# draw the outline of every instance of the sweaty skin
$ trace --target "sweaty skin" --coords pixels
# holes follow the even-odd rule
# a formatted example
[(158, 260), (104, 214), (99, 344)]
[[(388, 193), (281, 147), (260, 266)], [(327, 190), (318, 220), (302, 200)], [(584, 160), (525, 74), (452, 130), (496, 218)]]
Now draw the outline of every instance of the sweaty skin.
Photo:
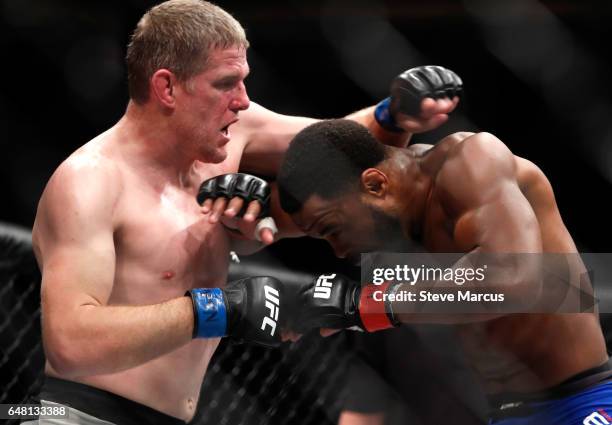
[[(578, 314), (520, 314), (504, 316), (494, 320), (457, 325), (458, 333), (462, 341), (468, 359), (485, 383), (485, 389), (488, 393), (537, 391), (553, 386), (584, 370), (601, 365), (608, 358), (598, 318), (595, 313)], [(486, 147), (463, 153), (458, 145), (462, 137), (448, 139), (440, 148), (420, 156), (424, 167), (431, 164), (435, 170), (438, 161), (443, 161), (439, 168), (448, 167), (447, 175), (438, 180), (441, 186), (448, 186), (432, 190), (424, 232), (423, 245), (432, 252), (454, 252), (471, 249), (476, 238), (469, 229), (457, 227), (457, 217), (465, 217), (470, 211), (445, 212), (444, 208), (454, 203), (449, 197), (460, 187), (467, 191), (473, 190), (466, 180), (465, 171), (469, 172), (488, 160)], [(528, 202), (523, 208), (532, 210), (536, 223), (527, 220), (518, 224), (517, 240), (520, 234), (536, 234), (541, 241), (541, 248), (543, 253), (577, 253), (576, 247), (561, 218), (550, 183), (541, 170), (534, 163), (513, 155), (517, 190), (503, 202)], [(498, 237), (506, 237), (507, 215), (499, 212), (490, 214), (491, 222), (473, 224), (482, 228), (472, 230), (482, 232), (498, 228)], [(450, 161), (457, 161), (452, 170)], [(454, 233), (447, 231), (454, 225)], [(474, 161), (466, 165), (463, 161)]]
[[(231, 127), (232, 139), (225, 147), (227, 158), (218, 164), (194, 162), (180, 181), (170, 182), (149, 169), (131, 151), (120, 123), (77, 150), (54, 173), (40, 201), (33, 233), (36, 254), (44, 274), (42, 291), (44, 339), (49, 360), (45, 366), (48, 375), (80, 382), (104, 389), (177, 417), (187, 420), (193, 417), (204, 373), (220, 339), (191, 340), (193, 316), (190, 298), (182, 297), (188, 289), (198, 287), (221, 287), (225, 285), (232, 239), (220, 224), (211, 224), (196, 203), (195, 198), (200, 182), (220, 174), (237, 172), (250, 130), (250, 121), (261, 119), (258, 114), (271, 114), (254, 104), (249, 113), (240, 114), (241, 121)], [(145, 316), (151, 328), (129, 328), (125, 317), (109, 310), (107, 315), (97, 317), (106, 323), (93, 322), (88, 312), (100, 306), (136, 306), (147, 306), (148, 310), (134, 312), (134, 323), (138, 321), (136, 314)], [(62, 344), (57, 335), (69, 333), (74, 352), (63, 354), (56, 347)], [(294, 132), (311, 121), (297, 118), (285, 122), (285, 130)], [(169, 301), (186, 305), (178, 311), (159, 304)], [(129, 354), (146, 344), (157, 348), (141, 349), (139, 355)], [(77, 329), (64, 322), (77, 320), (83, 325)], [(179, 333), (170, 323), (181, 323)], [(108, 325), (116, 330), (108, 335)], [(154, 337), (157, 343), (144, 342)]]
[[(140, 105), (130, 101), (125, 114), (117, 124), (77, 150), (61, 164), (50, 179), (41, 198), (33, 228), (34, 249), (42, 274), (42, 325), (47, 375), (98, 387), (186, 421), (194, 416), (202, 380), (220, 339), (192, 340), (193, 308), (184, 291), (196, 287), (223, 287), (227, 280), (229, 250), (241, 247), (245, 241), (235, 241), (213, 215), (223, 213), (224, 205), (204, 212), (194, 200), (200, 183), (214, 176), (238, 171), (274, 175), (291, 138), (314, 119), (279, 115), (249, 101), (243, 81), (250, 72), (243, 47), (212, 50), (206, 68), (185, 85), (168, 69), (158, 69), (150, 79), (149, 100)], [(373, 130), (381, 141), (402, 146), (411, 134), (386, 133), (372, 120), (372, 106), (350, 116)], [(423, 118), (424, 130), (436, 120), (442, 122), (458, 100), (428, 100)]]
[(226, 280), (230, 240), (221, 226), (208, 224), (194, 199), (200, 181), (218, 174), (236, 171), (248, 136), (248, 120), (232, 141), (220, 128), (238, 119), (238, 114), (250, 105), (242, 82), (249, 72), (244, 49), (232, 48), (211, 52), (210, 66), (193, 80), (189, 90), (177, 83), (169, 70), (158, 70), (151, 79), (151, 101), (141, 106), (130, 102), (123, 118), (114, 126), (79, 149), (60, 165), (50, 180), (41, 198), (33, 230), (34, 249), (43, 275), (41, 294), (43, 337), (47, 361), (45, 370), (48, 375), (83, 383), (109, 391), (184, 420), (193, 418), (203, 376), (219, 339), (192, 340), (193, 312), (190, 299), (183, 296), (187, 288), (223, 286)]
[[(540, 169), (528, 160), (512, 155), (502, 142), (490, 134), (457, 133), (442, 140), (435, 147), (415, 145), (403, 150), (390, 149), (390, 157), (374, 169), (363, 171), (361, 181), (361, 199), (397, 218), (397, 228), (387, 225), (385, 236), (377, 236), (376, 221), (359, 200), (349, 195), (338, 200), (325, 200), (316, 195), (308, 199), (301, 211), (291, 216), (297, 225), (310, 236), (326, 239), (339, 257), (353, 258), (361, 252), (381, 250), (410, 251), (416, 242), (429, 252), (514, 252), (576, 253), (577, 249), (560, 216), (550, 183)], [(501, 316), (467, 315), (399, 314), (400, 321), (406, 323), (442, 323), (455, 324), (468, 360), (482, 379), (487, 393), (538, 391), (553, 386), (578, 373), (604, 363), (608, 358), (598, 318), (595, 313), (575, 314), (518, 314)], [(364, 196), (364, 190), (377, 195)]]

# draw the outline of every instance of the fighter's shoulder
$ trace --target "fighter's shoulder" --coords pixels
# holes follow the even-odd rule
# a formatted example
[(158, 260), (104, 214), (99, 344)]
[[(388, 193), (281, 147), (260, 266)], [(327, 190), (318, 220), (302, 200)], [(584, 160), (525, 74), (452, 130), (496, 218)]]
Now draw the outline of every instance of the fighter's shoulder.
[(287, 115), (278, 113), (266, 108), (259, 104), (252, 102), (247, 110), (240, 112), (237, 130), (248, 139), (252, 136), (262, 132), (282, 133), (288, 131), (293, 134), (310, 124), (316, 121), (316, 119), (295, 115)]
[(275, 113), (254, 102), (251, 102), (248, 109), (240, 112), (239, 117), (239, 121), (236, 125), (234, 133), (242, 136), (255, 131), (268, 123), (270, 117), (275, 115)]
[(430, 151), (435, 145), (418, 143), (414, 143), (407, 147), (408, 150), (413, 152), (412, 153), (416, 156), (421, 156)]
[(250, 102), (249, 108), (241, 112), (240, 113), (240, 120), (247, 126), (255, 126), (262, 125), (265, 121), (269, 115), (274, 114), (274, 112), (270, 110), (255, 102)]
[(515, 156), (515, 161), (517, 165), (517, 178), (521, 191), (533, 202), (540, 202), (554, 200), (555, 196), (551, 183), (546, 175), (540, 167), (531, 161), (521, 157)]
[(489, 133), (477, 133), (455, 144), (449, 148), (445, 158), (435, 178), (435, 186), (438, 193), (453, 206), (452, 211), (462, 211), (495, 199), (504, 185), (516, 183), (516, 165), (511, 151), (496, 137)]
[(44, 191), (43, 200), (55, 200), (59, 198), (64, 202), (75, 201), (83, 206), (90, 204), (98, 206), (106, 202), (111, 202), (118, 197), (122, 186), (120, 167), (112, 157), (105, 153), (99, 144), (94, 140), (82, 146), (65, 159), (57, 168), (51, 177)]
[(440, 172), (460, 172), (463, 174), (468, 173), (465, 177), (477, 180), (493, 173), (496, 177), (515, 175), (516, 171), (516, 165), (515, 158), (511, 151), (501, 140), (491, 133), (483, 132), (479, 132), (471, 135), (458, 142), (450, 144), (446, 153), (446, 159)]

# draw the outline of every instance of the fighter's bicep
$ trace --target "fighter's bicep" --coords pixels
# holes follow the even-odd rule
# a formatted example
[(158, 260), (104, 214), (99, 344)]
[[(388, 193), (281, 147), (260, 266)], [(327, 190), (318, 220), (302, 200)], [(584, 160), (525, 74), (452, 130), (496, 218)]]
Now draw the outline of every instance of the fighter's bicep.
[(115, 252), (112, 237), (100, 234), (90, 237), (87, 241), (76, 244), (60, 243), (47, 255), (42, 272), (42, 289), (41, 294), (43, 306), (54, 307), (60, 312), (72, 308), (84, 305), (105, 305), (108, 301), (113, 287), (115, 268)]
[(535, 252), (541, 252), (542, 246), (539, 225), (534, 212), (527, 200), (520, 191), (517, 185), (510, 182), (506, 182), (497, 187), (496, 193), (485, 202), (479, 205), (475, 205), (463, 213), (456, 222), (454, 233), (455, 239), (463, 246), (469, 249), (479, 247), (487, 252), (514, 252), (518, 253)]
[(240, 125), (241, 136), (245, 141), (245, 146), (240, 164), (240, 171), (270, 176), (275, 176), (279, 166), (291, 140), (300, 130), (316, 121), (315, 119), (297, 116), (289, 116), (276, 113), (253, 103), (248, 110), (243, 112)]
[(57, 171), (45, 190), (37, 214), (33, 237), (37, 248), (43, 279), (42, 294), (44, 302), (79, 305), (83, 303), (104, 303), (109, 297), (114, 279), (115, 259), (113, 211), (116, 191), (113, 184), (98, 172), (93, 176), (91, 170), (82, 170), (78, 173), (73, 169)]
[(514, 156), (504, 144), (492, 135), (485, 133), (480, 133), (467, 138), (449, 155), (448, 166), (445, 165), (439, 181), (445, 188), (448, 209), (457, 217), (454, 232), (455, 239), (463, 248), (481, 247), (486, 250), (512, 252), (537, 252), (541, 250), (541, 241), (539, 227), (534, 211), (518, 186)]

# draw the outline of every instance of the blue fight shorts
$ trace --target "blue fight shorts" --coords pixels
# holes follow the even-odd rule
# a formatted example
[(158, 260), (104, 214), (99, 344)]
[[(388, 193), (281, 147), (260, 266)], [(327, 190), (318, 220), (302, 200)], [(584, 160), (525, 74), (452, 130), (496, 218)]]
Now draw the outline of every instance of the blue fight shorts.
[(489, 425), (607, 425), (612, 424), (612, 375), (609, 364), (605, 364), (601, 367), (589, 370), (587, 376), (581, 375), (580, 379), (571, 379), (569, 383), (563, 384), (548, 391), (545, 398), (528, 396), (503, 403), (491, 412)]

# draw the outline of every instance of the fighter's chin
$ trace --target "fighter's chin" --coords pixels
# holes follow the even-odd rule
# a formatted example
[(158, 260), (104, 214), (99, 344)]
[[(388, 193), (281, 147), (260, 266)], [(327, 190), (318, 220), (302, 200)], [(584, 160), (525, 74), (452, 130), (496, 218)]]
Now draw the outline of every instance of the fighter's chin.
[(212, 152), (208, 152), (202, 155), (201, 161), (207, 163), (220, 163), (227, 159), (228, 154), (226, 150), (222, 148), (220, 148)]

